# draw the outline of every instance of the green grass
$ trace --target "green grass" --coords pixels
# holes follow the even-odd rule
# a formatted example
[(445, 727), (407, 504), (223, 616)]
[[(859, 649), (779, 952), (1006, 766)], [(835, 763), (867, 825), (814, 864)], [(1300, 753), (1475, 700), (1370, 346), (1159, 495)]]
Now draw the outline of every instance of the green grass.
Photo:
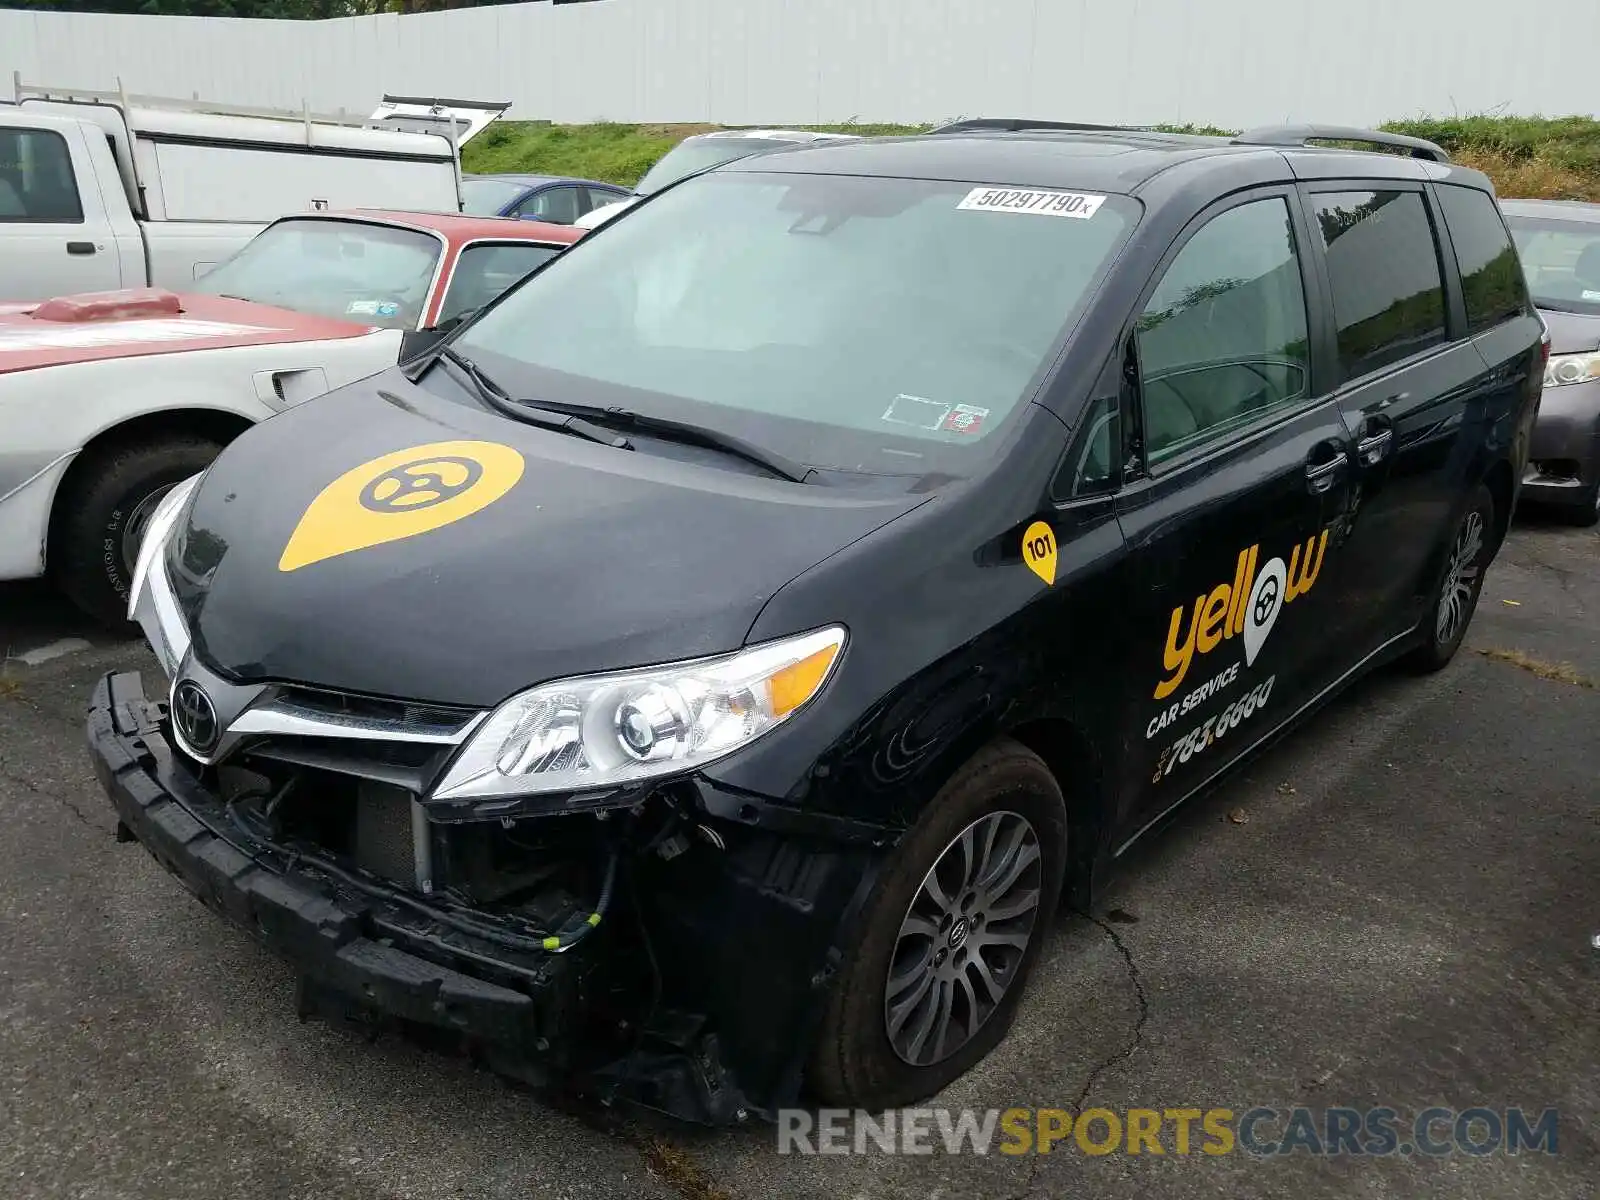
[[(589, 178), (632, 186), (659, 158), (686, 136), (722, 127), (707, 125), (644, 125), (613, 123), (578, 125), (554, 125), (545, 123), (497, 122), (464, 148), (463, 165), (468, 172), (489, 173), (522, 171)], [(927, 126), (877, 125), (803, 126), (819, 131), (856, 133), (867, 137), (926, 132)]]
[[(1472, 116), (1446, 119), (1421, 118), (1387, 123), (1383, 129), (1436, 141), (1460, 161), (1488, 172), (1502, 195), (1600, 201), (1600, 121), (1578, 116), (1557, 118)], [(589, 177), (631, 186), (662, 155), (684, 137), (719, 126), (684, 124), (622, 124), (558, 125), (530, 122), (499, 122), (470, 143), (463, 154), (465, 170), (484, 173), (522, 171)], [(929, 125), (848, 124), (802, 128), (876, 136), (922, 133)], [(1224, 134), (1231, 132), (1210, 125), (1159, 126), (1175, 133)]]

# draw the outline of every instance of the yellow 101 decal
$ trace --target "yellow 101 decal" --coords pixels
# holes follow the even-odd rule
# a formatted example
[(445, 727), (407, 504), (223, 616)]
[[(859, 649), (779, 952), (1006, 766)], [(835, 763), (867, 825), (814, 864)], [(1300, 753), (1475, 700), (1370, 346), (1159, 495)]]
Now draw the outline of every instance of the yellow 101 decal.
[(1209, 719), (1163, 751), (1156, 765), (1152, 782), (1158, 782), (1173, 771), (1174, 766), (1188, 762), (1243, 723), (1264, 707), (1270, 696), (1275, 680), (1273, 675), (1241, 698), (1223, 709), (1221, 713)]

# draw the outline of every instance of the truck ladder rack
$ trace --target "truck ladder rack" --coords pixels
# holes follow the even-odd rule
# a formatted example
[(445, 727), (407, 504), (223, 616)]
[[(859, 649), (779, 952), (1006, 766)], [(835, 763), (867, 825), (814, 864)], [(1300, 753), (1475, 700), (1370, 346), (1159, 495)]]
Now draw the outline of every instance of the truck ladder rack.
[(123, 108), (136, 107), (214, 115), (249, 117), (299, 121), (303, 123), (368, 128), (382, 128), (368, 117), (341, 111), (336, 114), (312, 113), (308, 108), (292, 109), (247, 106), (201, 100), (197, 94), (188, 99), (128, 93), (119, 86), (116, 90), (102, 91), (24, 83), (19, 70), (13, 78), (14, 102), (19, 104), (25, 99), (74, 103), (106, 104)]

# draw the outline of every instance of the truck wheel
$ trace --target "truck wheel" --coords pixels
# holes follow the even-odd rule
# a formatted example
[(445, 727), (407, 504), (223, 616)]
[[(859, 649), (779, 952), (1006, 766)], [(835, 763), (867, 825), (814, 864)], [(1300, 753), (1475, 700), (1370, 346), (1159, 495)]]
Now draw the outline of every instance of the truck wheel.
[(808, 1072), (809, 1087), (824, 1103), (873, 1110), (903, 1106), (939, 1092), (986, 1056), (1005, 1037), (1060, 900), (1067, 853), (1067, 824), (1062, 792), (1044, 762), (1020, 744), (1006, 738), (981, 751), (947, 784), (895, 851), (865, 908), (857, 940), (848, 953), (830, 994)]
[(172, 486), (205, 469), (222, 449), (217, 443), (199, 436), (171, 436), (110, 447), (76, 468), (74, 484), (59, 496), (50, 556), (51, 574), (60, 590), (81, 610), (102, 624), (119, 631), (130, 629), (126, 615), (133, 565), (145, 527), (160, 500)]
[(1423, 623), (1424, 639), (1421, 645), (1409, 655), (1408, 663), (1413, 669), (1425, 673), (1440, 670), (1451, 661), (1464, 638), (1475, 611), (1485, 574), (1498, 549), (1494, 539), (1495, 507), (1493, 496), (1486, 486), (1479, 483), (1451, 538), (1442, 575), (1435, 589)]

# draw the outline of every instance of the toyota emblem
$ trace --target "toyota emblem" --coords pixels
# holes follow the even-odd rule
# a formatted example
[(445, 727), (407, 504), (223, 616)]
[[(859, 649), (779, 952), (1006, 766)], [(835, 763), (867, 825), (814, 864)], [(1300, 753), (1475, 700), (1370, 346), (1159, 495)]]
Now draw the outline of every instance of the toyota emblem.
[(184, 680), (178, 684), (173, 694), (172, 715), (176, 729), (191, 749), (200, 754), (208, 753), (216, 744), (219, 736), (218, 718), (213, 703), (204, 689), (194, 681)]

